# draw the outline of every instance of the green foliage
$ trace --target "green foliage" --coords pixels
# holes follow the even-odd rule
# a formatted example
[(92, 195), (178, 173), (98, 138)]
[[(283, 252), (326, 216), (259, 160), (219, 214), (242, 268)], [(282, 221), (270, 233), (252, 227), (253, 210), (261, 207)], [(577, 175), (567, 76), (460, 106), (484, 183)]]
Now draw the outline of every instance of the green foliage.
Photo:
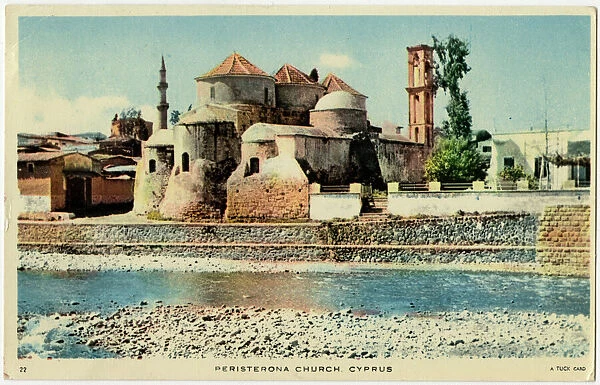
[(442, 128), (443, 132), (446, 137), (470, 138), (471, 134), (472, 120), (470, 113), (470, 104), (467, 98), (467, 93), (462, 91), (457, 98), (451, 98), (446, 108), (446, 111), (448, 116), (448, 120), (442, 122)]
[(425, 166), (425, 176), (428, 181), (451, 182), (459, 183), (485, 179), (488, 166), (486, 159), (477, 150), (474, 144), (470, 143), (467, 139), (463, 138), (450, 137), (440, 140), (431, 156), (427, 160)]
[(466, 58), (470, 53), (468, 43), (459, 39), (452, 34), (445, 40), (439, 40), (433, 35), (433, 49), (437, 56), (435, 67), (434, 90), (441, 88), (450, 95), (450, 101), (446, 109), (449, 120), (442, 123), (442, 129), (445, 136), (449, 137), (466, 138), (470, 138), (471, 132), (472, 121), (469, 107), (469, 103), (466, 92), (460, 90), (459, 82), (471, 69), (466, 62)]
[(317, 68), (313, 68), (310, 73), (309, 77), (312, 81), (317, 82), (318, 82), (319, 78), (319, 76)]
[(466, 62), (466, 58), (470, 52), (469, 47), (467, 42), (463, 41), (451, 34), (446, 40), (439, 40), (434, 36), (432, 36), (433, 42), (433, 49), (438, 58), (435, 65), (435, 75), (434, 88), (441, 88), (446, 92), (450, 93), (451, 97), (455, 97), (460, 94), (459, 82), (471, 69)]
[(152, 220), (160, 220), (165, 221), (163, 220), (168, 220), (168, 218), (163, 217), (161, 213), (159, 211), (155, 210), (154, 211), (150, 211), (147, 215), (147, 219)]
[(535, 177), (525, 172), (523, 166), (517, 165), (513, 167), (506, 167), (498, 173), (498, 177), (502, 178), (502, 179), (507, 181), (516, 182), (523, 179), (527, 180), (528, 184), (528, 188), (532, 190), (537, 190), (539, 187), (538, 182)]
[(478, 142), (486, 141), (491, 139), (492, 137), (490, 133), (488, 131), (484, 130), (480, 130), (476, 132), (476, 137), (475, 141)]
[(178, 110), (172, 110), (171, 112), (170, 119), (170, 123), (173, 125), (177, 124), (179, 121), (181, 114), (182, 113)]
[(131, 119), (140, 119), (141, 117), (141, 110), (134, 108), (136, 107), (130, 106), (129, 108), (125, 109), (124, 109), (120, 112), (119, 117), (120, 120)]
[(504, 180), (508, 181), (515, 182), (526, 177), (526, 173), (524, 171), (523, 166), (519, 165), (517, 165), (513, 167), (506, 167), (501, 171), (497, 175)]

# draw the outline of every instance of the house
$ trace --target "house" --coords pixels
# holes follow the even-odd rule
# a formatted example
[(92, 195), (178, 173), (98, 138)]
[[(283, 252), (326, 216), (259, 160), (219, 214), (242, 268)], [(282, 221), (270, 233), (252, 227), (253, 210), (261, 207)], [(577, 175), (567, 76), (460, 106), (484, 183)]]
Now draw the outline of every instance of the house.
[(39, 152), (33, 153), (19, 152), (17, 160), (17, 180), (22, 206), (19, 212), (53, 212), (58, 211), (81, 212), (100, 205), (119, 205), (133, 202), (133, 179), (123, 173), (118, 175), (104, 174), (102, 168), (102, 163), (98, 160), (84, 154), (54, 151), (52, 152)]
[(541, 189), (563, 189), (585, 187), (589, 187), (591, 178), (590, 146), (591, 140), (591, 130), (582, 130), (555, 129), (547, 131), (543, 130), (504, 133), (494, 133), (491, 139), (478, 144), (478, 149), (485, 155), (490, 156), (490, 166), (488, 172), (488, 182), (495, 186), (499, 181), (498, 173), (507, 167), (522, 166), (526, 174), (533, 176)]

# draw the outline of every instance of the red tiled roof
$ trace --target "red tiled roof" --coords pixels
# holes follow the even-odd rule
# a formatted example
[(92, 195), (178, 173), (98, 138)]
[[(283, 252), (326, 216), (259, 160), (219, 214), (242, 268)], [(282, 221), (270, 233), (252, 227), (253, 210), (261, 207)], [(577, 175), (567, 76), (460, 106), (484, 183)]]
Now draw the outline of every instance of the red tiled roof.
[(326, 93), (331, 93), (337, 91), (345, 91), (353, 95), (365, 96), (351, 87), (341, 79), (335, 75), (331, 73), (329, 73), (322, 83), (326, 88)]
[(237, 53), (234, 53), (228, 57), (219, 65), (200, 77), (206, 77), (228, 75), (252, 75), (269, 76), (268, 74), (248, 61), (243, 57)]
[(57, 152), (47, 152), (25, 153), (18, 153), (18, 162), (26, 162), (47, 161), (61, 157), (66, 154), (62, 152), (55, 151)]
[(284, 64), (275, 75), (276, 83), (285, 84), (318, 84), (311, 79), (308, 75), (289, 64)]

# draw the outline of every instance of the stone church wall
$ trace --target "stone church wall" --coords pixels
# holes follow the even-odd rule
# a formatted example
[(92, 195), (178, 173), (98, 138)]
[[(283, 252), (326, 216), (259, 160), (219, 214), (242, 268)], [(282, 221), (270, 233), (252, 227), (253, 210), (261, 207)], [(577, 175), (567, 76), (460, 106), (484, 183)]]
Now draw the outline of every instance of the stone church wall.
[[(203, 78), (197, 81), (197, 98), (199, 106), (212, 103), (223, 104), (257, 104), (275, 107), (275, 79), (264, 76), (219, 76), (215, 77)], [(211, 86), (213, 90), (214, 97), (211, 97)], [(265, 87), (268, 93), (265, 96)]]
[(239, 180), (235, 180), (228, 182), (228, 196), (226, 216), (229, 220), (257, 219), (286, 219), (307, 218), (309, 209), (309, 188), (306, 180), (275, 178), (269, 175), (255, 174)]
[(297, 159), (303, 169), (308, 172), (307, 176), (311, 184), (315, 182), (326, 185), (341, 184), (347, 184), (350, 177), (350, 140), (339, 138), (327, 138), (292, 135), (288, 136), (277, 136), (276, 141), (280, 153), (287, 153)]
[(227, 202), (226, 217), (231, 220), (253, 220), (286, 219), (308, 218), (309, 210), (309, 183), (303, 171), (295, 159), (286, 155), (282, 155), (267, 160), (261, 165), (262, 169), (260, 173), (249, 175), (245, 175), (245, 167), (239, 166), (227, 181)]
[(136, 176), (134, 188), (134, 206), (133, 211), (137, 214), (145, 215), (153, 211), (157, 211), (160, 203), (164, 196), (171, 171), (164, 162), (156, 162), (156, 171), (152, 173), (148, 173), (148, 162), (150, 158), (145, 158), (146, 161), (140, 161), (136, 168)]
[(286, 124), (287, 125), (309, 125), (309, 110), (300, 108), (290, 108), (268, 107), (261, 105), (236, 105), (228, 106), (239, 111), (237, 119), (235, 123), (237, 131), (240, 136), (252, 125), (256, 123)]
[(285, 84), (276, 84), (276, 96), (277, 106), (281, 108), (289, 108), (300, 107), (307, 111), (315, 107), (318, 100), (324, 95), (325, 91), (324, 87), (317, 85)]
[(384, 182), (395, 182), (416, 183), (423, 182), (425, 161), (429, 153), (425, 146), (418, 144), (411, 144), (398, 141), (381, 139), (375, 139), (374, 144), (382, 176)]
[(187, 152), (189, 162), (198, 159), (205, 159), (217, 162), (230, 158), (239, 163), (241, 157), (240, 150), (240, 139), (237, 134), (233, 122), (221, 122), (219, 123), (203, 123), (187, 126), (179, 125), (174, 128), (175, 167), (181, 167), (182, 163), (182, 154)]

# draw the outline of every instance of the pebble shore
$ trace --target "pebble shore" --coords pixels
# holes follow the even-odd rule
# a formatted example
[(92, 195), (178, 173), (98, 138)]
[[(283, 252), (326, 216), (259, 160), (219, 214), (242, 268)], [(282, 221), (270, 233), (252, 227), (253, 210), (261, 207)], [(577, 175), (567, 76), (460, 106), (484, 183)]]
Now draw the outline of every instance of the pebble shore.
[(500, 262), (480, 263), (461, 263), (457, 262), (441, 263), (421, 262), (423, 263), (356, 262), (300, 261), (252, 260), (241, 260), (187, 256), (142, 255), (108, 254), (101, 255), (91, 254), (45, 253), (31, 250), (20, 250), (17, 267), (20, 270), (75, 271), (97, 271), (108, 270), (131, 271), (163, 271), (186, 272), (291, 272), (350, 272), (361, 267), (372, 269), (411, 269), (483, 271), (502, 271), (535, 273), (539, 268), (538, 264), (532, 263)]
[[(174, 359), (181, 358), (336, 358), (353, 359), (396, 358), (429, 359), (453, 357), (478, 358), (582, 357), (590, 354), (590, 343), (593, 326), (589, 317), (540, 313), (510, 312), (471, 312), (413, 313), (395, 316), (379, 314), (370, 314), (350, 309), (338, 312), (300, 311), (289, 309), (277, 309), (229, 307), (210, 308), (187, 305), (144, 304), (140, 306), (126, 307), (104, 317), (97, 314), (85, 313), (57, 314), (44, 316), (69, 326), (78, 344), (84, 344), (93, 349), (103, 349), (122, 357), (141, 359), (153, 357)], [(27, 332), (28, 322), (34, 315), (19, 316), (18, 328), (21, 336)]]

